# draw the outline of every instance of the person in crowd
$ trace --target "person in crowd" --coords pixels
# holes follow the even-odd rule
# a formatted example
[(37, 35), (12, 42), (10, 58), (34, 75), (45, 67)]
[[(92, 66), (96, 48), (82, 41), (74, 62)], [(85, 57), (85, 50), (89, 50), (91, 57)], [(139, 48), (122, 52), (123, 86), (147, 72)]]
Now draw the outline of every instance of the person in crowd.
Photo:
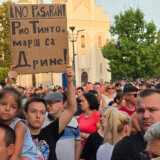
[[(138, 124), (137, 117), (137, 113), (135, 113), (137, 112), (133, 113), (131, 117), (132, 121), (132, 133), (135, 133), (141, 131), (141, 130)], [(139, 92), (140, 92), (148, 88), (150, 88), (150, 85), (148, 83), (142, 82), (139, 86)]]
[(87, 139), (84, 147), (81, 154), (81, 160), (96, 160), (96, 154), (98, 149), (101, 144), (103, 144), (104, 132), (104, 128), (105, 116), (106, 118), (105, 111), (110, 107), (104, 107), (99, 109), (100, 115), (100, 128), (98, 129), (99, 130), (91, 134), (90, 135)]
[(118, 92), (116, 96), (115, 96), (113, 101), (110, 101), (108, 105), (111, 106), (118, 108), (122, 106), (125, 106), (125, 97), (123, 92), (119, 92), (119, 94)]
[(123, 92), (125, 96), (125, 106), (118, 107), (120, 108), (118, 109), (127, 113), (131, 116), (136, 110), (136, 100), (138, 92), (138, 90), (135, 86), (131, 85), (127, 85), (126, 87), (125, 85)]
[(115, 85), (115, 89), (117, 93), (118, 93), (122, 92), (121, 85), (120, 83), (116, 83)]
[[(38, 89), (37, 87), (34, 91), (34, 93), (40, 96), (41, 96), (42, 92), (42, 88), (40, 86)], [(46, 88), (46, 90), (47, 90), (47, 89)]]
[(81, 97), (83, 96), (84, 90), (82, 87), (78, 87), (77, 90), (77, 104), (80, 104), (81, 102)]
[(81, 97), (83, 96), (84, 90), (82, 87), (78, 87), (77, 90), (77, 99), (76, 97), (77, 103), (77, 111), (75, 115), (76, 117), (76, 119), (78, 119), (80, 114), (84, 113), (81, 106)]
[(125, 85), (125, 81), (122, 81), (120, 82), (122, 91), (123, 91)]
[[(57, 160), (62, 160), (66, 159), (71, 160), (79, 160), (81, 151), (81, 141), (80, 133), (77, 120), (73, 117), (72, 119), (64, 130), (64, 134), (63, 135), (58, 141), (56, 145), (56, 152)], [(64, 111), (67, 105), (67, 96), (64, 92), (63, 94), (63, 108), (64, 108), (62, 112)]]
[(135, 134), (133, 134), (124, 138), (116, 144), (113, 151), (111, 160), (136, 160), (141, 159), (141, 152), (143, 152), (146, 148), (147, 143), (144, 140), (143, 136), (145, 132), (146, 132), (151, 125), (158, 121), (160, 121), (160, 100), (159, 102), (160, 96), (160, 91), (156, 89), (146, 89), (139, 93), (137, 100), (136, 106), (137, 108), (136, 110), (137, 114), (137, 118), (139, 126), (140, 126), (141, 132), (139, 132)]
[(107, 106), (107, 104), (105, 98), (105, 94), (104, 96), (101, 92), (101, 86), (99, 82), (96, 82), (94, 85), (94, 91), (95, 89), (98, 93), (97, 99), (98, 99), (100, 106), (101, 107)]
[(148, 88), (150, 88), (150, 85), (148, 83), (144, 82), (142, 82), (139, 86), (139, 92), (140, 92)]
[(116, 104), (116, 108), (118, 108), (122, 106), (123, 106), (127, 105), (125, 103), (125, 97), (123, 92), (119, 92), (119, 94), (118, 92), (114, 99), (114, 101), (115, 101), (117, 105)]
[(87, 93), (88, 92), (88, 88), (87, 85), (83, 85), (82, 87), (84, 91), (84, 93)]
[(106, 88), (106, 94), (105, 99), (108, 106), (109, 102), (114, 100), (115, 94), (115, 88), (113, 84), (109, 84)]
[(0, 136), (1, 134), (0, 139), (0, 160), (9, 160), (13, 153), (14, 153), (15, 147), (15, 138), (16, 140), (15, 134), (13, 129), (8, 126), (0, 124)]
[(43, 125), (42, 128), (49, 124), (50, 123), (54, 120), (56, 120), (60, 115), (63, 111), (64, 110), (63, 101), (63, 94), (59, 92), (53, 92), (49, 94), (44, 98), (46, 100), (47, 104), (47, 111), (48, 113), (46, 117)]
[(88, 93), (94, 94), (97, 98), (98, 96), (98, 92), (95, 90), (89, 90)]
[(156, 89), (160, 89), (160, 83), (157, 83), (155, 86)]
[(19, 91), (22, 97), (25, 97), (25, 88), (21, 86), (20, 86), (18, 91)]
[(24, 93), (24, 97), (22, 101), (23, 106), (29, 98), (30, 100), (31, 92), (28, 88)]
[(90, 82), (88, 82), (87, 85), (88, 91), (94, 89), (94, 85)]
[(53, 89), (49, 88), (51, 89), (45, 90), (46, 91), (42, 92), (41, 97), (44, 98), (49, 94), (53, 92)]
[(0, 124), (8, 125), (9, 126), (13, 129), (14, 129), (17, 138), (16, 139), (15, 146), (15, 150), (10, 159), (11, 160), (20, 160), (18, 159), (25, 160), (37, 160), (37, 157), (36, 148), (32, 140), (28, 127), (23, 123), (21, 119), (17, 118), (18, 113), (22, 110), (21, 97), (20, 93), (15, 89), (10, 87), (4, 87), (0, 92)]
[(137, 113), (135, 113), (137, 112), (133, 113), (131, 117), (132, 123), (132, 129), (131, 133), (133, 134), (134, 133), (140, 132), (141, 130), (137, 120)]
[(147, 143), (146, 151), (148, 154), (150, 159), (156, 159), (154, 160), (158, 159), (156, 160), (160, 159), (160, 122), (157, 122), (155, 123), (149, 127), (149, 129), (145, 132), (144, 139)]
[(72, 70), (71, 66), (67, 66), (66, 71), (66, 77), (68, 86), (67, 87), (67, 106), (65, 110), (53, 121), (51, 121), (51, 123), (45, 127), (41, 129), (42, 125), (44, 122), (46, 115), (46, 109), (47, 107), (49, 112), (50, 113), (54, 112), (55, 106), (55, 105), (59, 105), (61, 101), (54, 101), (53, 99), (52, 103), (48, 103), (48, 108), (47, 105), (44, 99), (43, 99), (39, 97), (34, 97), (26, 102), (25, 107), (26, 117), (31, 134), (34, 141), (37, 147), (38, 153), (38, 159), (51, 160), (56, 160), (56, 155), (55, 150), (56, 144), (59, 138), (62, 136), (64, 128), (66, 127), (73, 117), (76, 111), (76, 98), (74, 92), (74, 87), (73, 82), (74, 74)]
[[(73, 117), (69, 124), (67, 126), (64, 130), (64, 134), (63, 135), (58, 141), (56, 147), (56, 152), (57, 160), (63, 160), (64, 158), (69, 159), (78, 160), (80, 156), (81, 149), (80, 134), (77, 120)], [(54, 92), (50, 94), (48, 94), (45, 98), (45, 99), (47, 103), (48, 116), (45, 120), (45, 122), (42, 127), (44, 128), (45, 126), (49, 124), (53, 121), (57, 119), (65, 110), (67, 105), (67, 96), (64, 92), (63, 94), (59, 92)], [(50, 104), (52, 104), (52, 109), (50, 109)], [(62, 152), (61, 152), (63, 149), (63, 155)], [(53, 103), (56, 102), (58, 103)]]
[(100, 121), (99, 123), (100, 117), (98, 110), (97, 112), (99, 105), (98, 101), (95, 95), (88, 93), (84, 93), (82, 99), (81, 97), (81, 102), (82, 110), (86, 113), (81, 114), (78, 120), (80, 132), (81, 132), (82, 143), (82, 147), (84, 147), (85, 142), (87, 138), (88, 138), (90, 134), (96, 131), (100, 128)]
[(106, 120), (105, 118), (104, 136), (104, 144), (100, 146), (97, 152), (97, 160), (110, 160), (111, 158), (112, 152), (115, 144), (123, 138), (123, 137), (131, 135), (130, 134), (131, 129), (130, 124), (131, 126), (131, 121), (130, 117), (127, 113), (120, 111), (117, 110), (117, 108), (110, 108), (105, 112)]

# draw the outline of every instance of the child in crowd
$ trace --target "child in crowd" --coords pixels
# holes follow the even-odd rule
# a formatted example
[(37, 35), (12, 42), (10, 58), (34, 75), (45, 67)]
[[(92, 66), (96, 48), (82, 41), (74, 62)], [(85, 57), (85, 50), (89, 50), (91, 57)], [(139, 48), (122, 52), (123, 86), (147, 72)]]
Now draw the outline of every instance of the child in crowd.
[(22, 120), (16, 117), (22, 109), (21, 100), (21, 96), (19, 92), (15, 89), (10, 87), (5, 87), (7, 88), (3, 88), (0, 92), (0, 124), (8, 125), (9, 126), (13, 129), (14, 129), (16, 135), (15, 150), (13, 154), (10, 159), (11, 160), (37, 160), (37, 157), (36, 148), (32, 140), (29, 130), (25, 124)]

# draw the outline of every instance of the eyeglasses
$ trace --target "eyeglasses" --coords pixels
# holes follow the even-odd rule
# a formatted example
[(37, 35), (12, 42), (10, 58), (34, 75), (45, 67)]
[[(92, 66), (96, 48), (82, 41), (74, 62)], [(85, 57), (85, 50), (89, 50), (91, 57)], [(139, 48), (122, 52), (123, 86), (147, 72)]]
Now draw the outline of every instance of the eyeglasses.
[(59, 103), (59, 101), (51, 101), (46, 103), (51, 106), (52, 105), (56, 103)]
[(108, 88), (108, 90), (114, 90), (116, 88)]
[(138, 94), (127, 94), (128, 96), (132, 95), (136, 98)]

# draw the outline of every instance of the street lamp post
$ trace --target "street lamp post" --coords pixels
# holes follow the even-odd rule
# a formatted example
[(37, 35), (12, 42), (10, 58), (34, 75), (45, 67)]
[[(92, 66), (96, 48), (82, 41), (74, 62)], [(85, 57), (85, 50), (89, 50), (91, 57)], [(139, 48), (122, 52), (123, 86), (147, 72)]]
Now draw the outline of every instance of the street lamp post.
[(70, 26), (69, 28), (72, 32), (71, 36), (70, 34), (69, 36), (70, 40), (72, 43), (73, 57), (72, 63), (74, 74), (74, 86), (76, 86), (76, 76), (75, 61), (75, 57), (77, 54), (75, 52), (75, 42), (77, 41), (78, 35), (79, 32), (84, 31), (84, 29), (80, 30), (77, 31), (76, 34), (74, 34), (75, 26)]

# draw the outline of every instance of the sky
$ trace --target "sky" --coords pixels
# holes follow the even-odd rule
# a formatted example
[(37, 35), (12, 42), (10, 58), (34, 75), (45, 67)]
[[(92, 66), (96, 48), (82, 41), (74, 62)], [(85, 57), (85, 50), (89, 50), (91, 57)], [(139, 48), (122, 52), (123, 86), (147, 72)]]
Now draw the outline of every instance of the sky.
[[(102, 6), (102, 11), (110, 14), (110, 19), (111, 23), (114, 23), (114, 16), (130, 8), (131, 7), (135, 9), (138, 8), (140, 8), (142, 12), (143, 12), (145, 16), (145, 20), (148, 22), (149, 22), (153, 21), (156, 25), (158, 30), (159, 28), (160, 30), (160, 0), (93, 0), (95, 1), (97, 5)], [(51, 3), (52, 0), (44, 0), (44, 3), (48, 4)], [(6, 0), (0, 0), (0, 4), (5, 1)], [(13, 0), (12, 1), (16, 2), (19, 0)]]
[(147, 22), (149, 22), (153, 21), (155, 25), (156, 23), (157, 29), (160, 29), (160, 0), (95, 0), (96, 4), (102, 6), (102, 11), (110, 14), (110, 20), (113, 24), (114, 20), (114, 16), (132, 7), (133, 9), (140, 8), (143, 13), (144, 13), (145, 17), (144, 17)]

